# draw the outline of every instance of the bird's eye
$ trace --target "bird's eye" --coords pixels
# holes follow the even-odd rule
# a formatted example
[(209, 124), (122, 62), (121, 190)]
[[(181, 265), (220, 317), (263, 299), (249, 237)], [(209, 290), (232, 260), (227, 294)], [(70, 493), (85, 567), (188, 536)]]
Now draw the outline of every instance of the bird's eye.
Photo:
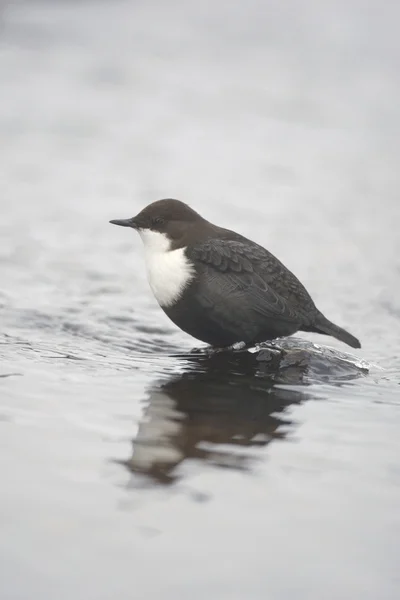
[(152, 220), (152, 224), (155, 225), (162, 225), (164, 223), (164, 219), (161, 217), (154, 217)]

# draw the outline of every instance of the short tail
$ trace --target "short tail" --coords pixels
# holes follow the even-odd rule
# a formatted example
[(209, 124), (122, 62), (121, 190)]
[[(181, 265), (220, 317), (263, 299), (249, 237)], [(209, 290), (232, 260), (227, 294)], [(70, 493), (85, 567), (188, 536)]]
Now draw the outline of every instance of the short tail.
[(327, 319), (321, 314), (316, 320), (315, 324), (312, 330), (316, 332), (322, 333), (333, 337), (337, 339), (354, 348), (361, 348), (361, 344), (359, 340), (354, 336), (342, 328), (338, 326), (331, 322)]

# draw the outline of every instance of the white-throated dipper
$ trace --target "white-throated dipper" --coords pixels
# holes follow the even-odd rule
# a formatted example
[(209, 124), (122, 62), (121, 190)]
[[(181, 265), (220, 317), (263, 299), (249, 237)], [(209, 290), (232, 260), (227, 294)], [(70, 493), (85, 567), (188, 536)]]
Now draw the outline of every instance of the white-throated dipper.
[(303, 285), (277, 258), (264, 248), (239, 234), (212, 224), (184, 203), (173, 199), (165, 199), (151, 203), (136, 216), (129, 219), (109, 221), (113, 224), (132, 228), (138, 231), (144, 244), (146, 265), (150, 286), (160, 306), (173, 322), (184, 331), (196, 338), (215, 347), (226, 347), (243, 342), (248, 346), (261, 342), (293, 334), (298, 331), (315, 332), (332, 336), (354, 348), (361, 348), (359, 340), (343, 329), (329, 321), (317, 308)]

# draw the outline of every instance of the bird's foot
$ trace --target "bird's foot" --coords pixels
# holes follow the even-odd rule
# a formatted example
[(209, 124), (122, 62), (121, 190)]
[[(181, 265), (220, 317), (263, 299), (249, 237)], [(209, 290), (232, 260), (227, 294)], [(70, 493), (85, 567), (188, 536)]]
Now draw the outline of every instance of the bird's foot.
[(225, 352), (239, 352), (247, 348), (247, 344), (242, 341), (240, 342), (236, 342), (233, 344), (228, 346), (222, 347), (209, 346), (197, 348), (193, 348), (190, 352), (192, 354), (203, 354), (209, 356)]
[(233, 344), (228, 346), (222, 347), (215, 347), (209, 346), (208, 351), (209, 355), (220, 354), (218, 353), (229, 352), (239, 352), (243, 350), (248, 346), (245, 342), (241, 341), (242, 342), (236, 342)]
[(207, 346), (204, 346), (200, 347), (196, 347), (192, 348), (189, 352), (191, 354), (197, 354), (208, 355), (209, 353), (209, 347)]
[(220, 346), (222, 347), (214, 346), (203, 346), (199, 348), (192, 348), (189, 354), (204, 354), (207, 356), (211, 356), (215, 354), (219, 354), (222, 352), (240, 352), (249, 346), (244, 342), (236, 342), (228, 346)]
[(234, 343), (230, 346), (227, 347), (226, 350), (241, 351), (247, 348), (247, 344), (243, 341), (242, 341)]

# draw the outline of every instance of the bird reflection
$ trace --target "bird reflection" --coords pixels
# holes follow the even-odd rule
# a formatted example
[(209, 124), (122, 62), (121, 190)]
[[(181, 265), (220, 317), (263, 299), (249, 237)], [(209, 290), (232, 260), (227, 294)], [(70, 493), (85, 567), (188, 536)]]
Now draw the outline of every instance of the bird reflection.
[(276, 383), (304, 383), (305, 366), (302, 360), (288, 361), (279, 354), (272, 353), (267, 361), (259, 362), (256, 356), (249, 353), (225, 354), (210, 356), (188, 357), (185, 372), (160, 383), (149, 390), (148, 403), (133, 443), (132, 457), (124, 463), (130, 471), (145, 474), (160, 483), (171, 484), (178, 479), (184, 462), (192, 459), (221, 467), (248, 471), (256, 459), (257, 450), (276, 440), (283, 440), (294, 427), (288, 408), (292, 405), (299, 404), (309, 397), (306, 386), (304, 391), (287, 387), (276, 387)]

